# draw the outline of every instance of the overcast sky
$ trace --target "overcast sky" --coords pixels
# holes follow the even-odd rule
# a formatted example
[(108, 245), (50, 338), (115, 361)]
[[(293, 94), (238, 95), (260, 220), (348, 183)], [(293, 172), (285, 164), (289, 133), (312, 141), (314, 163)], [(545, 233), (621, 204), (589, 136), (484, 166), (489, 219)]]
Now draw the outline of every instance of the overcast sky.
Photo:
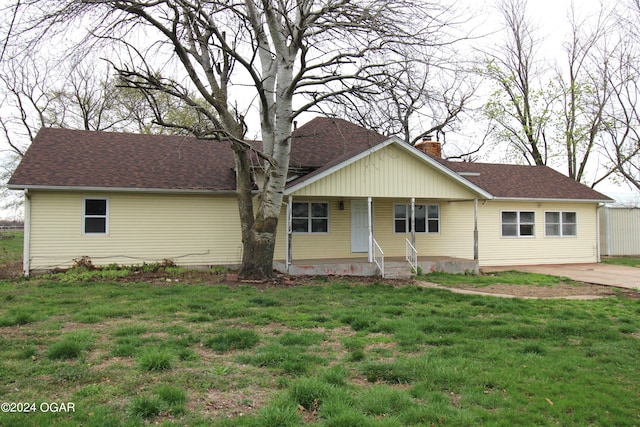
[[(562, 42), (569, 30), (567, 22), (568, 11), (572, 3), (572, 0), (529, 0), (528, 5), (528, 11), (532, 18), (532, 22), (540, 28), (539, 35), (545, 38), (544, 43), (543, 53), (550, 58), (554, 57), (558, 58), (562, 56)], [(501, 26), (499, 12), (493, 7), (494, 1), (457, 0), (454, 7), (460, 7), (465, 3), (474, 11), (474, 15), (482, 23), (478, 29), (485, 32), (497, 31)], [(583, 16), (594, 14), (600, 9), (600, 0), (579, 0), (574, 2), (576, 9)], [(616, 198), (618, 193), (631, 193), (630, 189), (626, 186), (609, 185), (598, 186), (597, 190), (607, 193)], [(310, 119), (313, 115), (306, 115), (300, 117), (300, 124)], [(13, 215), (0, 211), (0, 217)], [(0, 4), (4, 3), (8, 0), (0, 0)], [(495, 38), (501, 35), (496, 33)], [(562, 169), (561, 172), (567, 173)]]

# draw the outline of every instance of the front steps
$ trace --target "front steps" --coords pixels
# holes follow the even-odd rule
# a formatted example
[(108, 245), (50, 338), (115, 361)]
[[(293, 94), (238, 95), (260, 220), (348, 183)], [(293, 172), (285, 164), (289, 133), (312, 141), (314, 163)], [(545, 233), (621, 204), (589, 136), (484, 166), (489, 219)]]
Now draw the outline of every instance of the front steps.
[(406, 261), (401, 262), (397, 261), (385, 261), (385, 266), (384, 279), (410, 279), (413, 275), (412, 269), (409, 263)]

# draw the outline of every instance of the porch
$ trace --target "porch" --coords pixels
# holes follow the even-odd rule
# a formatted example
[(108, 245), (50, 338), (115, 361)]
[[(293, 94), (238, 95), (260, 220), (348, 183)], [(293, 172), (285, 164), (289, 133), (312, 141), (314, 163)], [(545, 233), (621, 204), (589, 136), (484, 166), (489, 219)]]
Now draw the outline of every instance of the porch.
[[(287, 264), (285, 260), (274, 260), (274, 270), (291, 275), (316, 275), (320, 276), (331, 275), (358, 276), (380, 276), (392, 279), (410, 278), (413, 274), (411, 264), (403, 257), (385, 257), (383, 262), (369, 262), (367, 257), (359, 258), (341, 258), (307, 259), (295, 260), (290, 263), (287, 270)], [(470, 271), (477, 273), (479, 269), (477, 262), (471, 259), (443, 256), (419, 256), (417, 262), (418, 267), (425, 273), (434, 272), (443, 272), (455, 274), (460, 274)]]

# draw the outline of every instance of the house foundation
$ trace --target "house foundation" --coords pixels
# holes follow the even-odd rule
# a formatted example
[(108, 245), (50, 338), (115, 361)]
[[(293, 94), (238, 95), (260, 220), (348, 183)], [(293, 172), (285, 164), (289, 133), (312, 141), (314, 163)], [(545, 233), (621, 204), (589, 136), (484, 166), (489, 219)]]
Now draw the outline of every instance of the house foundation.
[[(296, 260), (289, 264), (288, 272), (285, 260), (274, 260), (274, 269), (279, 272), (295, 276), (326, 276), (330, 275), (345, 276), (381, 276), (382, 273), (377, 265), (366, 258), (356, 258), (352, 259), (320, 259)], [(418, 265), (423, 274), (434, 272), (442, 272), (454, 274), (479, 273), (479, 268), (477, 262), (473, 260), (453, 257), (418, 257)], [(407, 261), (399, 257), (386, 258), (384, 278), (409, 278), (415, 273)]]

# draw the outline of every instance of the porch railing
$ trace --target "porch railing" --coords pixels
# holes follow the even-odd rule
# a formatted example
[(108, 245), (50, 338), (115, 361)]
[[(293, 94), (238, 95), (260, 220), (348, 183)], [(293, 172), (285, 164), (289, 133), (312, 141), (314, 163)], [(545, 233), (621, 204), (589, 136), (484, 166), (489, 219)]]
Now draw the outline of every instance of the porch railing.
[(404, 239), (406, 240), (405, 247), (405, 257), (407, 261), (408, 261), (412, 268), (413, 272), (417, 274), (417, 261), (418, 257), (417, 250), (414, 246), (409, 240), (410, 239)]
[(382, 278), (386, 277), (385, 276), (384, 261), (384, 253), (378, 243), (374, 238), (373, 240), (373, 244), (374, 248), (373, 253), (373, 258), (381, 273)]

